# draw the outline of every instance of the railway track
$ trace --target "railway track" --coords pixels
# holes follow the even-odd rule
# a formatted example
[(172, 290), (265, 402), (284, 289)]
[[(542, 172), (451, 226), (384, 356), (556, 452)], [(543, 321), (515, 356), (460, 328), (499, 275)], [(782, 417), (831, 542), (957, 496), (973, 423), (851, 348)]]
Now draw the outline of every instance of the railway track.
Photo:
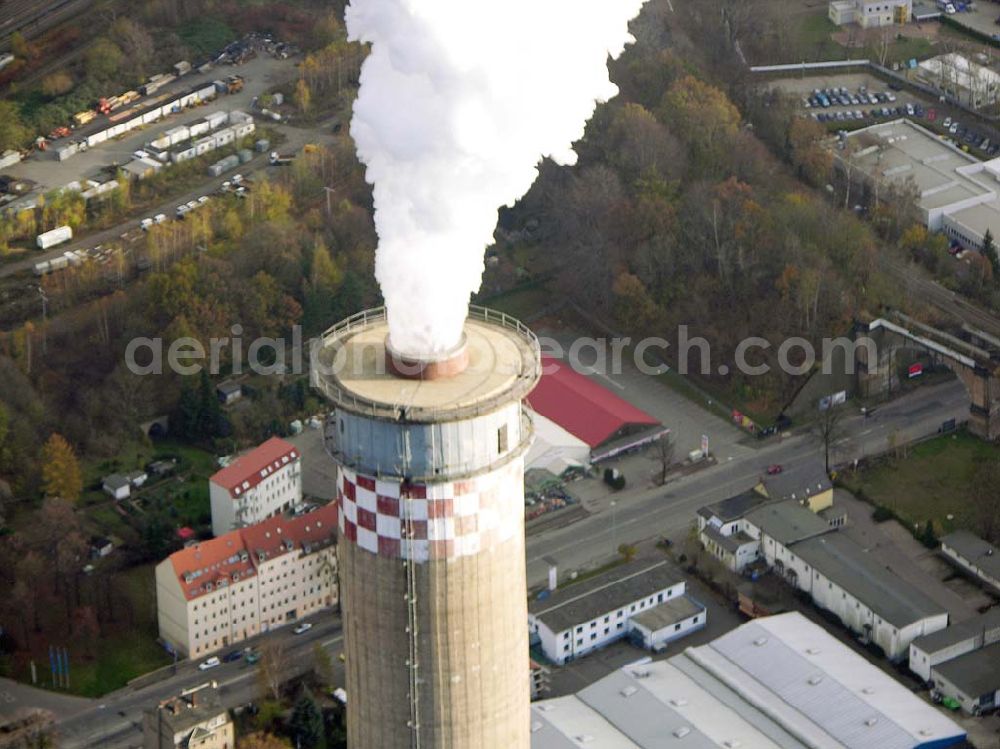
[(960, 294), (946, 289), (937, 282), (922, 276), (920, 269), (895, 260), (887, 260), (884, 266), (887, 271), (903, 284), (908, 296), (919, 299), (930, 304), (942, 312), (950, 319), (958, 323), (963, 323), (996, 337), (1000, 337), (1000, 318), (968, 300)]
[(0, 46), (8, 47), (11, 35), (18, 31), (28, 38), (38, 35), (54, 25), (84, 10), (91, 4), (92, 0), (56, 0), (46, 3), (39, 3), (35, 0), (0, 0)]

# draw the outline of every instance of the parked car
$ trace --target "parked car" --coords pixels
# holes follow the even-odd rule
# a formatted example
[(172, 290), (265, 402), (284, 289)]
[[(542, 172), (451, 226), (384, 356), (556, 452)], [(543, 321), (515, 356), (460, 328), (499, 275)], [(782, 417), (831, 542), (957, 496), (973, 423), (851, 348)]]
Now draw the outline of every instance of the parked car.
[(952, 121), (951, 117), (946, 117), (942, 124), (945, 129), (950, 128)]
[(140, 227), (143, 231), (147, 231), (153, 226), (154, 222), (152, 218), (145, 218), (140, 221)]
[(202, 196), (197, 199), (197, 203), (200, 205), (204, 205), (208, 203), (209, 201), (209, 197), (207, 196)]
[(192, 200), (185, 203), (189, 211), (197, 209), (199, 206), (198, 200)]
[(949, 133), (953, 134), (953, 135), (958, 133), (959, 128), (959, 124), (957, 123), (952, 123), (950, 127), (948, 129)]
[(176, 216), (179, 218), (183, 218), (184, 215), (190, 211), (187, 205), (181, 205), (176, 208)]
[(223, 656), (222, 661), (225, 663), (229, 663), (237, 661), (241, 659), (244, 655), (241, 650), (235, 650), (230, 652)]
[(198, 666), (199, 670), (204, 671), (208, 670), (215, 667), (217, 667), (222, 664), (218, 656), (212, 656)]
[(247, 649), (245, 656), (246, 664), (251, 665), (256, 664), (260, 660), (260, 656), (258, 652), (252, 649)]
[(771, 464), (767, 469), (767, 474), (772, 476), (780, 474), (783, 470), (783, 466), (779, 464)]
[(306, 633), (313, 628), (313, 624), (309, 622), (303, 622), (294, 628), (293, 633), (297, 635)]
[(160, 213), (153, 217), (153, 222), (156, 224), (161, 224), (166, 222), (167, 218), (166, 214)]

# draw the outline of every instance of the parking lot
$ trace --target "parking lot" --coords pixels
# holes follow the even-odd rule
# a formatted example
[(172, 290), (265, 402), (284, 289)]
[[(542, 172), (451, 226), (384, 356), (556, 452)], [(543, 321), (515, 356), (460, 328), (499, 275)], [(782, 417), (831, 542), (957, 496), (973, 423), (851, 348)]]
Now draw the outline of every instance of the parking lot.
[(858, 73), (779, 80), (773, 86), (798, 97), (799, 112), (829, 126), (854, 129), (903, 117), (911, 119), (979, 158), (992, 158), (1000, 154), (1000, 132), (980, 122), (967, 113), (868, 74)]
[(54, 150), (34, 153), (30, 158), (4, 170), (4, 174), (36, 182), (41, 191), (50, 190), (67, 184), (101, 175), (108, 165), (123, 163), (131, 159), (134, 152), (172, 128), (195, 121), (215, 112), (227, 112), (235, 110), (249, 111), (252, 100), (274, 86), (285, 82), (295, 76), (295, 62), (262, 55), (241, 66), (224, 66), (204, 74), (193, 74), (185, 77), (177, 89), (189, 87), (234, 73), (244, 76), (245, 86), (241, 92), (220, 96), (212, 102), (174, 115), (78, 154), (66, 161), (58, 162)]

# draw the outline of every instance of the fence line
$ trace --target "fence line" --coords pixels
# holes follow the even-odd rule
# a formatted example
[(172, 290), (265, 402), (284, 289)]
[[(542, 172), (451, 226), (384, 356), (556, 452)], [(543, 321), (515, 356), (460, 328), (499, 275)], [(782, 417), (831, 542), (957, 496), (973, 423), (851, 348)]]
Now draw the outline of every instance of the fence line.
[(755, 73), (764, 72), (776, 72), (799, 71), (819, 69), (828, 69), (859, 66), (871, 66), (871, 61), (867, 59), (859, 60), (824, 61), (816, 62), (808, 62), (762, 66), (751, 66), (750, 71)]

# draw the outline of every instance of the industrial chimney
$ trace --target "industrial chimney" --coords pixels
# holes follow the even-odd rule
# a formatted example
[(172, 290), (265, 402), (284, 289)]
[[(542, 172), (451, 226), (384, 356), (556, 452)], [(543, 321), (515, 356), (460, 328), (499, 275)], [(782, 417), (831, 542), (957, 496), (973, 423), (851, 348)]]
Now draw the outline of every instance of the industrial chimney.
[(454, 349), (431, 360), (394, 351), (389, 340), (384, 309), (363, 312), (329, 329), (313, 351), (312, 382), (333, 404), (325, 429), (325, 447), (338, 464), (337, 489), (340, 530), (338, 550), (346, 655), (348, 745), (353, 749), (436, 748), (528, 749), (529, 743), (529, 671), (523, 515), (523, 460), (531, 439), (531, 425), (521, 403), (541, 375), (537, 338), (521, 323), (495, 311), (471, 307), (461, 342)]

